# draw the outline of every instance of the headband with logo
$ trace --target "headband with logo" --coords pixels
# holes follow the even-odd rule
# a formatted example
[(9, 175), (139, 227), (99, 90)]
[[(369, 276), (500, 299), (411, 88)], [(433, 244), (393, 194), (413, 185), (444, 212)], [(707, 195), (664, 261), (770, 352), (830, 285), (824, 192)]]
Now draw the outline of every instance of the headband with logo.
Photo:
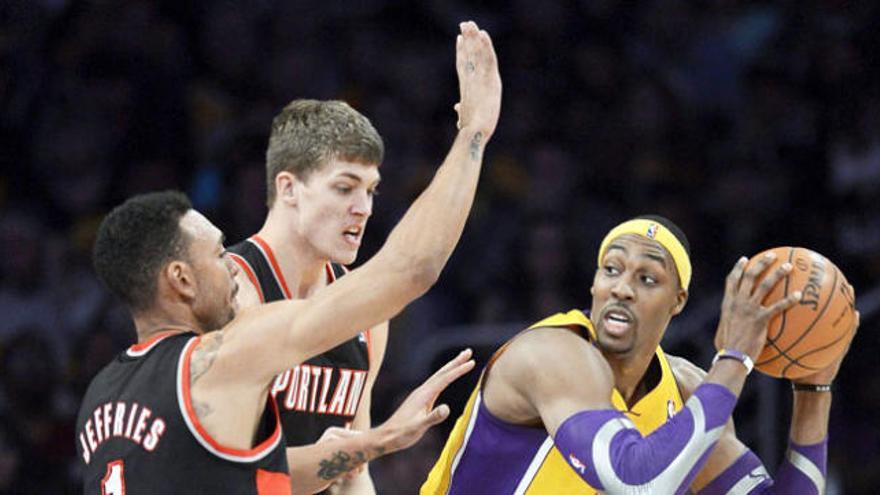
[(688, 254), (680, 240), (668, 229), (656, 221), (648, 219), (634, 219), (625, 222), (612, 229), (605, 237), (601, 243), (598, 258), (599, 265), (601, 265), (604, 254), (612, 240), (624, 234), (635, 234), (656, 241), (669, 252), (677, 268), (681, 287), (687, 289), (691, 280), (692, 268)]

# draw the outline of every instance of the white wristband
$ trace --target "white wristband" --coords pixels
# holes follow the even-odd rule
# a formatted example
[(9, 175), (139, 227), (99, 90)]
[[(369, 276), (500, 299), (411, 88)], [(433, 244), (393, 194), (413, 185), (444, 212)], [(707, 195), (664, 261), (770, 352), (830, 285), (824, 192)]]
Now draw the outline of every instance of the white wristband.
[(738, 351), (730, 349), (720, 349), (711, 362), (713, 366), (720, 359), (735, 359), (744, 365), (747, 371), (747, 374), (751, 373), (754, 367), (754, 361), (747, 355)]

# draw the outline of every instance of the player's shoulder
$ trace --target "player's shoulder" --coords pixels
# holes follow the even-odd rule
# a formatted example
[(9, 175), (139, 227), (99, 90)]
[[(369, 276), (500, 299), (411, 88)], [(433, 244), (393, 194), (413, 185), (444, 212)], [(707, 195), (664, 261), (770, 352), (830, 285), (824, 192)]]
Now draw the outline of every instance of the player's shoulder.
[(689, 360), (681, 357), (667, 354), (666, 357), (676, 382), (685, 400), (689, 397), (694, 390), (704, 381), (707, 372), (693, 363)]
[(587, 371), (597, 362), (605, 360), (592, 343), (570, 327), (556, 326), (549, 326), (535, 329), (530, 329), (522, 332), (509, 341), (499, 352), (494, 366), (512, 379), (541, 382), (543, 378), (551, 379), (559, 375), (577, 374), (578, 370)]
[(590, 342), (568, 326), (544, 326), (539, 328), (530, 328), (520, 333), (511, 339), (508, 352), (521, 349), (525, 354), (537, 354), (547, 352), (553, 352), (562, 347), (575, 346), (591, 346)]
[(241, 256), (245, 255), (247, 251), (249, 251), (250, 244), (247, 239), (243, 239), (238, 242), (227, 245), (225, 248), (229, 253), (235, 254)]

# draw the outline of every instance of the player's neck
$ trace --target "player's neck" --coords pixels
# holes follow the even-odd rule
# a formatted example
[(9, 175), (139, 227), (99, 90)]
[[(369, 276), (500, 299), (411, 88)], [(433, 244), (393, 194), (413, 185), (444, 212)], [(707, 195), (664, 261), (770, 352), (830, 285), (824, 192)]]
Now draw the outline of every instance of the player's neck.
[(133, 318), (139, 343), (149, 340), (159, 334), (167, 332), (188, 332), (205, 333), (191, 313), (188, 314), (166, 308), (157, 308), (152, 310), (134, 315)]
[(263, 226), (257, 234), (270, 246), (280, 267), (283, 276), (293, 298), (298, 299), (304, 299), (327, 284), (326, 264), (330, 261), (318, 253), (304, 236), (299, 235), (297, 229), (290, 228), (291, 222), (273, 209), (269, 214)]
[(648, 369), (653, 358), (653, 354), (645, 356), (621, 355), (606, 356), (615, 378), (615, 387), (626, 402), (628, 407), (632, 407), (636, 403), (647, 393), (648, 389), (645, 379), (647, 374)]

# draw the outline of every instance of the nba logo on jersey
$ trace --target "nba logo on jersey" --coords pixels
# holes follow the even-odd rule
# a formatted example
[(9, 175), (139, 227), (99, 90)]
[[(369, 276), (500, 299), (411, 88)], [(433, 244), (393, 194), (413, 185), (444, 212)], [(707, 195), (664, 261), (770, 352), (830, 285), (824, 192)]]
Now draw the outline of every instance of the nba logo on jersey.
[(648, 228), (646, 234), (647, 237), (653, 239), (656, 237), (658, 229), (658, 225), (653, 223), (651, 223)]
[(364, 343), (368, 342), (367, 341), (365, 332), (362, 332), (358, 334), (358, 338), (359, 342)]
[(574, 468), (581, 474), (585, 473), (586, 466), (576, 457), (572, 454), (569, 454), (569, 461)]
[(672, 399), (671, 399), (667, 401), (667, 419), (671, 419), (675, 414), (675, 405)]

